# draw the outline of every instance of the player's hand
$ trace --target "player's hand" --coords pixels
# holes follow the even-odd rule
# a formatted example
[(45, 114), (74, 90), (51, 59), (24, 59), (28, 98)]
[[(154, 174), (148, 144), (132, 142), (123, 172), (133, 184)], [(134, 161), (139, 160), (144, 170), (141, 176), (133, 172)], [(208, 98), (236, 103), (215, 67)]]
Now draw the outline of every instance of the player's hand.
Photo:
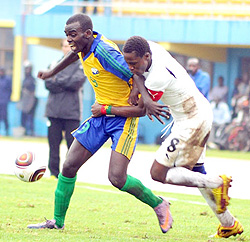
[(92, 117), (99, 117), (103, 115), (101, 112), (101, 107), (103, 106), (98, 103), (94, 103), (91, 107)]
[(165, 105), (155, 102), (151, 100), (150, 102), (144, 103), (144, 104), (146, 108), (146, 113), (150, 120), (152, 121), (154, 120), (152, 116), (155, 116), (158, 120), (160, 122), (163, 124), (165, 124), (165, 123), (161, 118), (160, 116), (165, 117), (163, 118), (169, 119), (171, 114), (169, 110), (167, 105)]
[(133, 86), (133, 87), (130, 94), (128, 101), (129, 104), (135, 106), (139, 105), (138, 104), (139, 98), (139, 91), (137, 87)]
[(51, 77), (52, 76), (51, 71), (47, 70), (48, 71), (39, 71), (37, 75), (37, 77), (44, 80)]

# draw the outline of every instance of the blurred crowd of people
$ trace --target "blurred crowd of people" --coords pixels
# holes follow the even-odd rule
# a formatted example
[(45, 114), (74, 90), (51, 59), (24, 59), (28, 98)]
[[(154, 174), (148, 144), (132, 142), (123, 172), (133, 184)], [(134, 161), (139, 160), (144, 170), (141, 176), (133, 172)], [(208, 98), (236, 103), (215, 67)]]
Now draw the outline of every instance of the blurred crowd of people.
[(249, 112), (250, 106), (249, 102), (250, 98), (250, 78), (248, 73), (243, 73), (242, 77), (236, 77), (234, 84), (234, 88), (230, 99), (229, 94), (229, 89), (224, 80), (223, 76), (218, 76), (217, 84), (211, 88), (211, 83), (209, 74), (200, 68), (199, 60), (196, 58), (190, 58), (187, 62), (187, 70), (190, 76), (194, 81), (197, 87), (204, 96), (208, 99), (211, 104), (214, 118), (213, 125), (207, 145), (209, 148), (229, 150), (250, 151), (250, 110)]
[[(211, 89), (211, 80), (209, 74), (201, 69), (199, 58), (193, 58), (188, 59), (186, 68), (188, 73), (201, 93), (207, 98), (211, 105), (213, 112), (213, 125), (207, 144), (208, 148), (215, 149), (245, 151), (250, 151), (250, 102), (249, 104), (250, 96), (250, 78), (248, 73), (243, 73), (242, 77), (235, 78), (234, 87), (231, 95), (229, 95), (229, 87), (225, 83), (224, 76), (219, 76), (216, 84)], [(156, 144), (160, 144), (165, 138), (160, 135), (156, 139)]]
[[(234, 89), (229, 103), (231, 106), (231, 110), (227, 102), (226, 103), (228, 93), (225, 92), (226, 98), (225, 100), (222, 96), (224, 88), (218, 93), (222, 95), (215, 95), (212, 88), (211, 95), (211, 104), (213, 108), (214, 118), (214, 123), (211, 136), (210, 137), (208, 145), (211, 148), (216, 148), (230, 150), (246, 151), (250, 151), (250, 102), (249, 104), (250, 96), (250, 79), (248, 73), (244, 73), (241, 77), (236, 77), (234, 84)], [(218, 82), (219, 86), (223, 87), (225, 85)]]

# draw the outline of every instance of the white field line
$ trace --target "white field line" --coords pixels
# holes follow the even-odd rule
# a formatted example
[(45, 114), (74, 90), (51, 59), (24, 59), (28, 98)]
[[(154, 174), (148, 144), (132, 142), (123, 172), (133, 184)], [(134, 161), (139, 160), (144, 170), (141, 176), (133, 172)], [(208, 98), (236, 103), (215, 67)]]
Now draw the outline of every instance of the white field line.
[[(91, 186), (76, 185), (77, 188), (81, 188), (91, 190), (102, 192), (117, 194), (125, 194), (124, 192), (118, 191), (114, 191), (105, 189), (90, 187)], [(168, 198), (164, 198), (170, 201), (176, 201), (180, 202), (193, 204), (202, 205), (204, 206), (205, 204), (207, 207), (207, 203), (198, 202), (194, 201), (182, 200), (176, 198), (166, 197)]]
[[(87, 186), (81, 185), (77, 185), (74, 187), (85, 189), (96, 191), (108, 193), (117, 194), (121, 195), (126, 193), (120, 191), (116, 191), (105, 189), (98, 188)], [(181, 202), (186, 203), (194, 204), (198, 205), (207, 206), (207, 203), (198, 202), (194, 201), (182, 200), (175, 198), (167, 197), (166, 200), (173, 201)], [(14, 180), (19, 179), (14, 176), (12, 177), (8, 177), (0, 175), (1, 178), (8, 180)]]

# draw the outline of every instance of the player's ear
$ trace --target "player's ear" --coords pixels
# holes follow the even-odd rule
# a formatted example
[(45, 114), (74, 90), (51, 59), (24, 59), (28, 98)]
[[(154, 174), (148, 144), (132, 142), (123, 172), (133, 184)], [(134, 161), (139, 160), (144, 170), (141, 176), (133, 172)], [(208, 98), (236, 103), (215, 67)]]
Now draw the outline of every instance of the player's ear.
[(87, 29), (84, 33), (84, 37), (86, 38), (90, 38), (91, 37), (93, 33), (91, 29)]
[(151, 58), (151, 54), (148, 52), (147, 51), (144, 55), (144, 57), (148, 60), (152, 59)]

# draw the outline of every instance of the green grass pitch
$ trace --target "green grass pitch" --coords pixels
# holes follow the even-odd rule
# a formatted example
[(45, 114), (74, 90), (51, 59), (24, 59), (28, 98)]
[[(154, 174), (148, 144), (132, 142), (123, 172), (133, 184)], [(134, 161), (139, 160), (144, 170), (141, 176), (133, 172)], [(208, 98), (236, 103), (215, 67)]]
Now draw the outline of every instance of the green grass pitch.
[(26, 228), (28, 224), (44, 222), (44, 217), (51, 219), (53, 216), (53, 209), (54, 191), (58, 182), (44, 178), (34, 183), (26, 183), (21, 181), (13, 175), (0, 175), (1, 193), (1, 197), (0, 212), (1, 216), (0, 225), (0, 240), (5, 242), (14, 241), (28, 242), (33, 241), (73, 241), (77, 242), (82, 241), (111, 241), (115, 242), (120, 241), (166, 241), (171, 242), (176, 241), (191, 242), (202, 241), (206, 242), (221, 241), (250, 241), (250, 224), (249, 220), (250, 208), (250, 200), (231, 199), (229, 209), (242, 223), (245, 230), (243, 234), (239, 236), (227, 239), (217, 239), (209, 238), (208, 236), (215, 233), (218, 225), (218, 221), (201, 196), (177, 194), (173, 194), (161, 192), (155, 192), (155, 194), (168, 198), (172, 204), (171, 209), (174, 220), (173, 227), (168, 233), (164, 234), (160, 230), (156, 216), (153, 210), (130, 195), (119, 191), (111, 186), (96, 185), (77, 182), (74, 194), (73, 194), (65, 223), (66, 227), (63, 231), (55, 230), (31, 230)]

